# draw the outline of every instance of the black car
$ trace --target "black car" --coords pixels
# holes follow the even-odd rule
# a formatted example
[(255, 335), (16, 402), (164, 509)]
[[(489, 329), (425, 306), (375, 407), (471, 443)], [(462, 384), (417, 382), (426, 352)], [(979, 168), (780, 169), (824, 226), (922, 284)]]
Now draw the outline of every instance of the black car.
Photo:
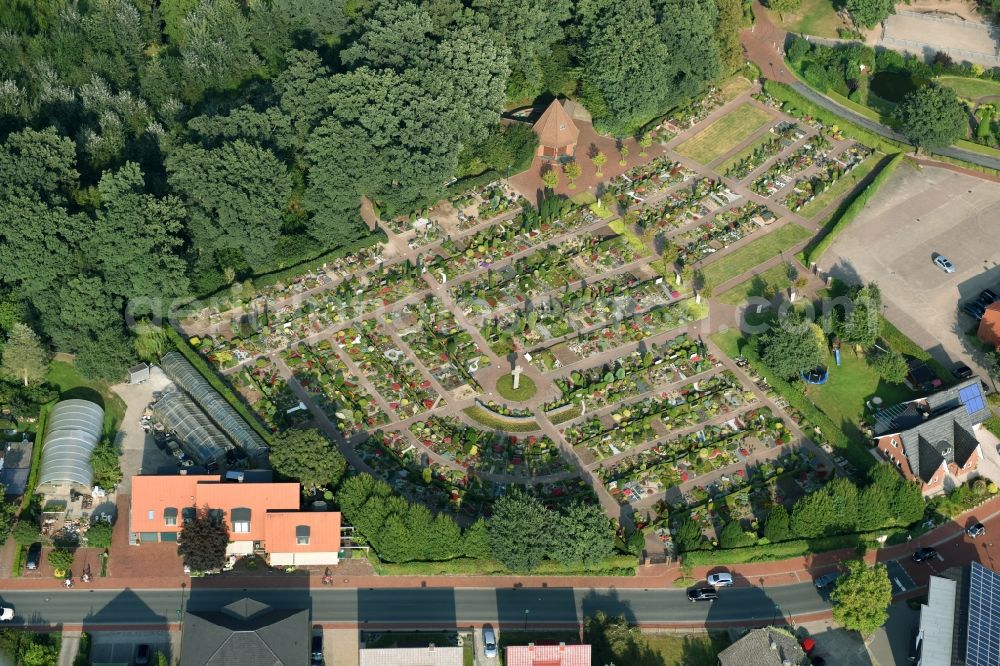
[(25, 566), (29, 570), (36, 570), (39, 566), (42, 548), (41, 543), (35, 542), (28, 548)]
[(923, 562), (930, 559), (936, 558), (938, 554), (934, 548), (928, 547), (922, 547), (913, 553), (912, 558), (913, 562)]
[(978, 321), (982, 319), (985, 313), (985, 309), (979, 302), (966, 302), (961, 307), (962, 311)]
[(969, 537), (973, 539), (985, 535), (986, 531), (985, 526), (980, 522), (976, 522), (975, 524), (969, 527), (966, 531)]
[(718, 598), (718, 593), (715, 588), (707, 587), (702, 588), (695, 588), (688, 590), (687, 594), (689, 601), (693, 602), (704, 601), (712, 602)]
[(958, 379), (967, 379), (972, 377), (973, 371), (967, 365), (960, 363), (955, 366), (952, 370), (953, 376)]
[(985, 307), (1000, 299), (1000, 297), (996, 293), (989, 289), (984, 289), (980, 294), (977, 300), (981, 304)]
[(323, 666), (324, 662), (323, 651), (323, 638), (322, 634), (316, 634), (312, 636), (311, 653), (311, 666)]
[(146, 644), (140, 644), (137, 648), (135, 660), (135, 665), (145, 665), (150, 663), (151, 651), (150, 645)]

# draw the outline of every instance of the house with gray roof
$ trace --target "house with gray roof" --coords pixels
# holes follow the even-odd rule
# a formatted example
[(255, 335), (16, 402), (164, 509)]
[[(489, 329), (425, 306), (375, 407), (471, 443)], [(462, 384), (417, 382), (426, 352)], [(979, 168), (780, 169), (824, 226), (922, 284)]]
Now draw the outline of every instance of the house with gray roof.
[(718, 657), (720, 666), (806, 666), (809, 662), (806, 654), (793, 635), (783, 630), (771, 627), (752, 630), (720, 653)]
[(978, 378), (973, 378), (948, 389), (911, 401), (883, 409), (876, 414), (873, 430), (874, 444), (879, 453), (899, 470), (905, 478), (919, 482), (925, 495), (933, 495), (977, 475), (978, 462), (982, 452), (980, 438), (983, 423), (990, 414)]
[(184, 617), (180, 662), (186, 666), (304, 666), (309, 663), (311, 641), (308, 609), (275, 609), (261, 602), (244, 597), (216, 611), (188, 611)]

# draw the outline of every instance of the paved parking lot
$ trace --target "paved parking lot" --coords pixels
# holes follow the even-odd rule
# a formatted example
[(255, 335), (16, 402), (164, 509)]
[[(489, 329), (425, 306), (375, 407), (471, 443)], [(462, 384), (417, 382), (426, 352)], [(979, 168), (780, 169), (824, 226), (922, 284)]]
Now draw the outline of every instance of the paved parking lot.
[[(851, 283), (876, 281), (881, 289), (887, 317), (908, 336), (948, 366), (960, 361), (980, 370), (982, 377), (981, 353), (966, 335), (977, 323), (958, 309), (963, 301), (975, 298), (982, 289), (1000, 287), (1000, 236), (996, 232), (996, 220), (1000, 219), (1000, 184), (934, 167), (915, 167), (903, 163), (885, 184), (876, 197), (822, 257), (819, 268)], [(956, 266), (956, 272), (948, 275), (932, 263), (934, 253), (944, 254)]]
[(124, 477), (120, 492), (130, 493), (131, 476), (142, 473), (155, 473), (162, 468), (176, 468), (176, 460), (156, 446), (152, 437), (143, 431), (140, 421), (145, 408), (152, 400), (152, 392), (162, 390), (169, 384), (169, 380), (158, 367), (152, 367), (150, 380), (136, 385), (122, 384), (111, 387), (126, 402), (126, 412), (118, 434), (122, 451), (122, 470)]

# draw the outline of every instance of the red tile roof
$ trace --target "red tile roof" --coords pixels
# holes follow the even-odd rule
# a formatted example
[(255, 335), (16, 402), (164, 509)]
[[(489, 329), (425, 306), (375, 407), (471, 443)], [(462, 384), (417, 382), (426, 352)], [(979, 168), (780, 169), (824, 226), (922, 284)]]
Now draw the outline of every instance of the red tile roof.
[(506, 666), (591, 666), (591, 645), (569, 645), (561, 644), (559, 645), (544, 645), (510, 646), (506, 647)]
[(979, 325), (977, 333), (978, 338), (984, 343), (993, 347), (1000, 346), (1000, 300), (987, 306), (985, 313)]
[[(195, 476), (138, 476), (133, 477), (130, 511), (130, 531), (135, 532), (179, 532), (182, 527), (182, 515), (185, 508), (206, 508), (224, 510), (230, 533), (230, 539), (234, 541), (263, 541), (268, 552), (332, 552), (340, 549), (340, 512), (300, 512), (300, 486), (296, 483), (244, 483), (222, 482), (217, 477)], [(250, 509), (250, 532), (241, 533), (234, 532), (231, 516), (232, 510), (239, 508)], [(310, 529), (310, 542), (308, 546), (298, 546), (295, 531), (298, 525), (308, 525)], [(176, 510), (176, 525), (166, 525), (165, 512), (168, 508)]]
[(553, 100), (546, 110), (532, 127), (538, 136), (540, 145), (555, 148), (561, 148), (575, 145), (579, 137), (579, 130), (564, 108), (560, 100)]

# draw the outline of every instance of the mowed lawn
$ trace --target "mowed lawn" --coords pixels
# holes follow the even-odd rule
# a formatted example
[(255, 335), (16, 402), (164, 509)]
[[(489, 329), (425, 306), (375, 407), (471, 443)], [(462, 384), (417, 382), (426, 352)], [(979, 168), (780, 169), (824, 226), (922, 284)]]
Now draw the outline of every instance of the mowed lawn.
[(811, 201), (803, 206), (797, 213), (803, 217), (808, 219), (820, 213), (835, 200), (858, 186), (881, 162), (885, 156), (881, 153), (874, 153), (847, 174), (839, 179), (832, 185)]
[[(647, 647), (660, 658), (654, 663), (658, 666), (718, 666), (718, 653), (730, 645), (730, 640), (725, 633), (716, 632), (709, 634), (673, 635), (654, 635), (648, 634), (644, 636)], [(642, 661), (642, 665), (653, 662)]]
[(836, 366), (834, 357), (831, 353), (827, 360), (828, 370), (828, 381), (822, 385), (807, 385), (806, 392), (807, 396), (848, 435), (856, 437), (860, 435), (857, 425), (864, 416), (865, 402), (875, 396), (881, 397), (885, 407), (917, 397), (905, 385), (888, 383), (881, 379), (863, 356), (857, 355), (851, 350), (846, 349), (841, 351), (841, 366)]
[(707, 265), (703, 270), (705, 280), (709, 285), (717, 286), (748, 271), (809, 237), (811, 233), (796, 223), (788, 223), (772, 232)]
[(774, 118), (768, 111), (749, 103), (744, 103), (728, 114), (720, 118), (677, 147), (677, 152), (703, 164), (708, 164), (729, 152)]
[(988, 97), (1000, 97), (1000, 82), (966, 77), (944, 76), (937, 79), (942, 85), (952, 88), (959, 97), (970, 99), (976, 101)]
[(750, 298), (763, 296), (768, 287), (776, 291), (787, 289), (791, 284), (788, 266), (784, 263), (770, 268), (739, 284), (735, 287), (719, 295), (718, 300), (723, 303), (734, 305), (742, 304)]
[(798, 10), (794, 12), (781, 13), (771, 10), (765, 10), (770, 19), (790, 31), (830, 38), (839, 38), (837, 27), (848, 27), (838, 14), (834, 8), (832, 0), (803, 0)]

